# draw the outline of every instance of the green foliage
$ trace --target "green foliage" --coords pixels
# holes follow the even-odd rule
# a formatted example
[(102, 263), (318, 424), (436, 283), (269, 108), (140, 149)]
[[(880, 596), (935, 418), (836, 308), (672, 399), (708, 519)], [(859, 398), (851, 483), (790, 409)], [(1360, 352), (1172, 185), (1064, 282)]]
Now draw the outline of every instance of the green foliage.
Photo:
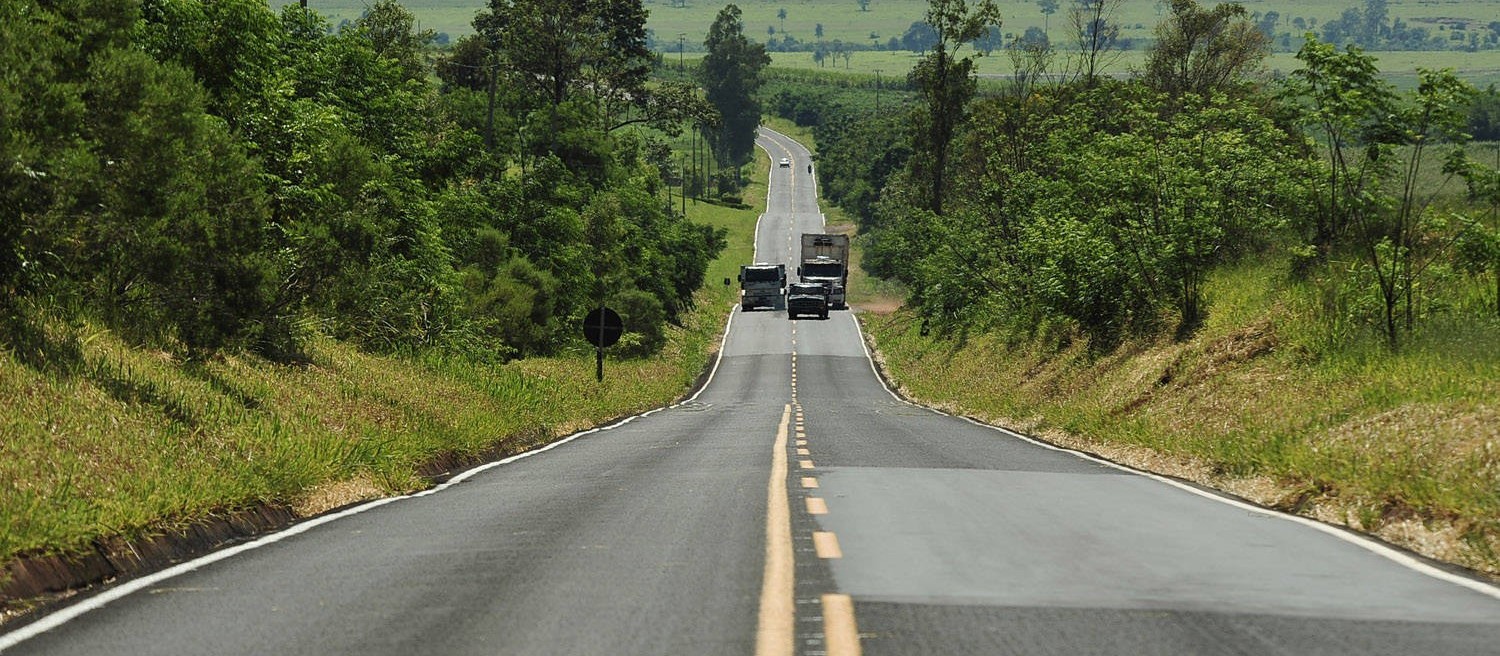
[(1195, 0), (1172, 0), (1171, 16), (1157, 26), (1157, 40), (1150, 50), (1144, 77), (1148, 84), (1168, 94), (1194, 93), (1202, 96), (1225, 91), (1228, 83), (1248, 72), (1268, 54), (1269, 38), (1251, 23), (1243, 6), (1236, 3), (1222, 3), (1210, 9), (1201, 8)]
[[(496, 6), (479, 18), (482, 37), (466, 41), (433, 79), (433, 35), (397, 2), (382, 0), (338, 32), (314, 12), (287, 5), (278, 16), (254, 0), (149, 0), (138, 2), (6, 3), (0, 10), (0, 61), (6, 73), (0, 86), (0, 208), (0, 282), (6, 301), (34, 297), (98, 320), (123, 334), (195, 356), (243, 346), (277, 358), (298, 358), (299, 345), (318, 331), (383, 352), (459, 350), (487, 359), (551, 353), (573, 340), (571, 323), (606, 285), (612, 294), (653, 297), (658, 312), (637, 312), (640, 335), (657, 335), (689, 305), (709, 262), (723, 247), (722, 236), (666, 210), (660, 170), (628, 125), (675, 132), (686, 118), (707, 126), (717, 120), (696, 91), (681, 84), (648, 85), (643, 6), (633, 0)], [(560, 44), (572, 58), (556, 62), (521, 56), (534, 43)], [(590, 223), (619, 227), (616, 238), (591, 240)], [(548, 21), (561, 10), (569, 21)]]
[(708, 54), (704, 57), (696, 74), (698, 80), (705, 90), (708, 102), (717, 109), (722, 120), (715, 130), (704, 130), (713, 147), (718, 164), (722, 167), (739, 167), (749, 162), (754, 152), (755, 131), (760, 122), (761, 108), (754, 95), (760, 84), (760, 72), (771, 62), (762, 45), (750, 42), (745, 35), (739, 7), (731, 3), (721, 10), (706, 36), (704, 44)]
[(979, 101), (955, 147), (951, 189), (942, 215), (927, 206), (929, 179), (920, 166), (903, 167), (900, 144), (870, 145), (883, 134), (879, 121), (829, 122), (820, 127), (825, 188), (860, 215), (867, 271), (905, 284), (924, 320), (942, 328), (997, 327), (1027, 333), (1041, 326), (1064, 326), (1088, 334), (1096, 348), (1107, 348), (1129, 332), (1153, 332), (1169, 324), (1187, 336), (1208, 316), (1202, 283), (1216, 265), (1273, 243), (1306, 201), (1311, 159), (1285, 155), (1298, 140), (1266, 116), (1257, 100), (1160, 94), (1141, 82), (1041, 87)]
[(1484, 90), (1476, 95), (1469, 111), (1468, 131), (1474, 139), (1482, 141), (1500, 141), (1500, 90), (1492, 83)]
[[(1431, 206), (1438, 188), (1456, 176), (1470, 179), (1471, 184), (1485, 177), (1485, 168), (1468, 159), (1463, 148), (1474, 89), (1449, 71), (1419, 71), (1419, 87), (1402, 99), (1375, 76), (1375, 60), (1351, 45), (1340, 54), (1330, 45), (1311, 40), (1298, 55), (1307, 66), (1293, 74), (1285, 93), (1301, 105), (1300, 120), (1316, 130), (1328, 155), (1320, 211), (1315, 217), (1313, 243), (1325, 253), (1351, 251), (1369, 271), (1380, 296), (1380, 323), (1388, 348), (1394, 351), (1400, 346), (1402, 333), (1412, 331), (1419, 314), (1421, 279), (1462, 233), (1449, 216)], [(1429, 147), (1443, 150), (1443, 178), (1436, 189), (1426, 185), (1423, 175)]]
[(820, 195), (850, 212), (859, 219), (861, 230), (874, 228), (874, 208), (890, 177), (904, 168), (911, 153), (908, 113), (917, 99), (903, 81), (864, 76), (797, 72), (773, 69), (768, 75), (762, 98), (773, 114), (810, 128), (819, 147), (817, 172)]
[(911, 71), (908, 79), (925, 101), (913, 121), (912, 147), (920, 155), (911, 160), (915, 175), (927, 181), (927, 195), (923, 206), (938, 215), (942, 215), (950, 144), (976, 91), (976, 83), (973, 77), (974, 59), (983, 53), (958, 58), (957, 52), (963, 45), (973, 42), (1000, 23), (999, 9), (989, 0), (981, 0), (971, 11), (965, 0), (931, 0), (926, 18), (934, 37), (930, 50)]

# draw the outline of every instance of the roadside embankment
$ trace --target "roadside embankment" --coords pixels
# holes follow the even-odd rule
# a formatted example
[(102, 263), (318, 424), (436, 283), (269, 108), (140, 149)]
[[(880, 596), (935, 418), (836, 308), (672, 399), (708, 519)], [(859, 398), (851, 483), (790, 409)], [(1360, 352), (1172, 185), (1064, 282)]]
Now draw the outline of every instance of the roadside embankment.
[(1398, 354), (1385, 353), (1372, 335), (1371, 346), (1319, 344), (1303, 298), (1263, 265), (1219, 272), (1211, 289), (1218, 308), (1203, 329), (1186, 342), (1164, 338), (1130, 341), (1106, 354), (1091, 353), (1084, 342), (1007, 341), (988, 333), (922, 335), (920, 319), (904, 310), (862, 313), (862, 320), (886, 374), (910, 399), (1135, 467), (1217, 488), (1261, 504), (1359, 530), (1427, 556), (1495, 575), (1500, 574), (1500, 367), (1500, 349), (1491, 326), (1430, 327), (1424, 336)]
[[(606, 361), (604, 382), (596, 382), (592, 350), (498, 364), (432, 353), (415, 356), (375, 355), (332, 339), (316, 338), (306, 344), (303, 361), (288, 365), (245, 354), (225, 354), (191, 363), (163, 351), (143, 348), (89, 324), (68, 325), (41, 312), (30, 318), (22, 346), (0, 346), (0, 621), (83, 586), (148, 571), (353, 503), (423, 489), (463, 469), (533, 448), (572, 433), (674, 402), (692, 389), (713, 359), (737, 290), (721, 283), (751, 258), (755, 222), (766, 193), (761, 182), (744, 192), (751, 209), (741, 210), (705, 203), (685, 203), (690, 219), (729, 230), (728, 247), (708, 269), (707, 283), (659, 353), (649, 358)], [(761, 157), (760, 181), (770, 165)]]

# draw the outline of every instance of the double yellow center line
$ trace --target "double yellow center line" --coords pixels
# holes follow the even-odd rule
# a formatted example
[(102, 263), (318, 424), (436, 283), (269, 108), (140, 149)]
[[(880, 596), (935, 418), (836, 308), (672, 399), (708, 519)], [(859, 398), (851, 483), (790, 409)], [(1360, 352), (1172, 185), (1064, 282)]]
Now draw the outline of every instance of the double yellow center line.
[[(795, 565), (790, 515), (788, 445), (793, 405), (787, 404), (780, 420), (773, 449), (772, 469), (768, 485), (768, 500), (765, 566), (759, 612), (756, 646), (756, 656), (789, 656), (795, 653), (796, 634)], [(861, 651), (852, 600), (847, 594), (823, 594), (821, 598), (825, 651), (832, 656), (858, 656)], [(842, 552), (835, 533), (818, 531), (811, 536), (819, 558), (842, 558)], [(811, 470), (815, 467), (809, 456), (799, 407), (797, 414), (797, 442), (800, 470)], [(819, 515), (828, 513), (825, 499), (808, 496), (805, 502), (809, 514)], [(816, 489), (820, 486), (814, 476), (803, 476), (800, 483), (804, 489)], [(795, 353), (793, 359), (793, 403), (795, 403)]]

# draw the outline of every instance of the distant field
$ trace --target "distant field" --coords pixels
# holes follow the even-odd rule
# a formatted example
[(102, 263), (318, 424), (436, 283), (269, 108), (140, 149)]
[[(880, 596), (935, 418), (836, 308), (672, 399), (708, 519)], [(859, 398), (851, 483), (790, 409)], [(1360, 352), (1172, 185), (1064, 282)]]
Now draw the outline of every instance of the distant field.
[[(881, 42), (901, 36), (914, 21), (922, 20), (928, 3), (924, 0), (870, 0), (868, 12), (860, 12), (856, 0), (750, 0), (737, 3), (743, 12), (747, 34), (765, 41), (772, 26), (779, 35), (783, 27), (777, 12), (786, 8), (785, 31), (800, 41), (815, 41), (816, 24), (823, 24), (824, 39), (869, 44), (873, 32)], [(1475, 29), (1500, 18), (1500, 0), (1389, 0), (1389, 16), (1438, 33), (1439, 20), (1475, 23)], [(672, 8), (666, 0), (646, 0), (651, 13), (649, 25), (666, 50), (675, 50), (676, 35), (683, 33), (689, 49), (701, 40), (721, 7), (728, 3), (689, 0), (686, 8)], [(1278, 12), (1282, 18), (1277, 31), (1300, 32), (1293, 24), (1294, 19), (1315, 20), (1318, 25), (1339, 16), (1345, 8), (1364, 5), (1358, 0), (1310, 0), (1295, 3), (1284, 0), (1261, 0), (1242, 3), (1253, 13)], [(1054, 40), (1064, 39), (1067, 2), (1060, 2), (1062, 8), (1048, 19), (1033, 0), (997, 0), (1005, 32), (1020, 34), (1033, 25), (1046, 29)], [(1122, 36), (1129, 39), (1149, 38), (1168, 6), (1164, 1), (1126, 0), (1124, 12), (1116, 18), (1123, 25)]]
[[(1400, 86), (1414, 85), (1417, 68), (1454, 68), (1465, 78), (1480, 86), (1500, 82), (1500, 49), (1470, 53), (1453, 51), (1425, 52), (1373, 52), (1380, 69)], [(873, 75), (878, 69), (886, 79), (905, 76), (919, 58), (919, 54), (903, 51), (853, 52), (847, 62), (840, 58), (836, 66), (830, 63), (820, 68), (826, 71), (836, 70)], [(771, 53), (775, 67), (820, 70), (811, 53), (799, 52)], [(1142, 68), (1146, 53), (1140, 51), (1122, 52), (1105, 70), (1110, 73), (1123, 74)], [(978, 59), (978, 72), (982, 75), (1007, 75), (1012, 73), (1010, 60), (1001, 53)], [(1275, 53), (1264, 62), (1268, 72), (1284, 74), (1301, 66), (1293, 53)], [(1067, 53), (1058, 53), (1060, 63)], [(694, 59), (690, 52), (685, 58)]]
[[(914, 21), (922, 20), (927, 4), (925, 0), (870, 0), (868, 12), (860, 12), (856, 0), (747, 0), (737, 3), (743, 12), (747, 33), (764, 41), (768, 28), (783, 29), (783, 21), (777, 18), (778, 10), (786, 9), (785, 31), (800, 41), (815, 41), (816, 24), (823, 24), (825, 40), (869, 44), (873, 32), (881, 42), (901, 36)], [(690, 50), (699, 46), (715, 15), (728, 2), (687, 0), (687, 7), (673, 8), (667, 0), (645, 0), (651, 15), (648, 22), (663, 50), (675, 50), (679, 33)], [(1389, 0), (1390, 17), (1437, 32), (1440, 27), (1457, 21), (1483, 24), (1500, 19), (1500, 0)], [(455, 36), (472, 32), (471, 18), (488, 3), (478, 0), (405, 0), (402, 4), (413, 11), (426, 27)], [(1243, 3), (1253, 13), (1277, 12), (1282, 16), (1278, 31), (1299, 32), (1292, 22), (1297, 17), (1322, 23), (1337, 16), (1346, 8), (1364, 4), (1355, 0), (1309, 0), (1294, 3), (1283, 0), (1251, 0)], [(1031, 26), (1048, 28), (1053, 39), (1062, 39), (1066, 22), (1065, 8), (1047, 18), (1033, 0), (999, 0), (1005, 32), (1021, 33)], [(1148, 38), (1167, 4), (1144, 0), (1129, 0), (1118, 19), (1124, 26), (1124, 38)], [(371, 3), (367, 0), (309, 0), (309, 6), (335, 21), (356, 18)], [(285, 0), (270, 0), (275, 9), (291, 3)]]
[[(860, 12), (856, 0), (748, 0), (740, 3), (749, 36), (762, 41), (769, 38), (768, 27), (804, 42), (816, 41), (816, 25), (823, 25), (823, 40), (867, 45), (901, 36), (912, 23), (922, 19), (927, 4), (925, 0), (870, 0), (870, 11)], [(1452, 67), (1480, 86), (1500, 82), (1500, 51), (1377, 52), (1382, 70), (1398, 80), (1413, 78), (1417, 66), (1433, 68)], [(675, 55), (680, 38), (689, 59), (724, 3), (689, 0), (686, 7), (671, 7), (668, 0), (645, 0), (658, 50)], [(1500, 0), (1390, 0), (1390, 16), (1441, 34), (1455, 22), (1470, 22), (1476, 28), (1500, 18)], [(456, 37), (472, 32), (471, 19), (488, 4), (481, 0), (405, 0), (402, 4), (414, 12), (424, 27)], [(1299, 32), (1292, 20), (1316, 21), (1317, 26), (1339, 15), (1345, 8), (1364, 4), (1355, 0), (1310, 0), (1294, 3), (1278, 0), (1252, 0), (1244, 3), (1251, 12), (1277, 12), (1282, 16), (1278, 31)], [(1063, 41), (1067, 22), (1064, 10), (1046, 18), (1033, 0), (999, 0), (1005, 33), (1021, 33), (1031, 26), (1047, 28), (1054, 41)], [(904, 51), (854, 52), (846, 63), (851, 71), (872, 74), (878, 69), (885, 75), (904, 76), (918, 56)], [(1149, 38), (1166, 4), (1144, 0), (1129, 0), (1120, 19), (1126, 39)], [(336, 23), (357, 18), (371, 2), (367, 0), (309, 0), (309, 5)], [(773, 53), (775, 66), (795, 68), (818, 68), (810, 53)], [(1111, 71), (1122, 74), (1140, 66), (1144, 53), (1130, 50), (1111, 66)], [(981, 59), (981, 74), (1006, 74), (1009, 64), (1003, 56)], [(1297, 65), (1290, 53), (1278, 53), (1266, 64), (1270, 70), (1290, 71)], [(290, 3), (286, 0), (270, 0), (274, 9)], [(776, 18), (780, 9), (786, 9), (786, 21)]]

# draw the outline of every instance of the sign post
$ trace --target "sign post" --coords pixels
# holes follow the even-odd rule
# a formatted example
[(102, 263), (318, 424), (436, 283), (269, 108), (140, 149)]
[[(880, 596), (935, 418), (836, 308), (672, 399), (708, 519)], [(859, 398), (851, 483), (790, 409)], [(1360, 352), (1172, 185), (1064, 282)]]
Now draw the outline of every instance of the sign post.
[(596, 347), (596, 381), (603, 382), (603, 349), (616, 343), (623, 333), (623, 324), (621, 318), (616, 312), (609, 308), (602, 306), (590, 312), (585, 318), (582, 327), (585, 338)]

